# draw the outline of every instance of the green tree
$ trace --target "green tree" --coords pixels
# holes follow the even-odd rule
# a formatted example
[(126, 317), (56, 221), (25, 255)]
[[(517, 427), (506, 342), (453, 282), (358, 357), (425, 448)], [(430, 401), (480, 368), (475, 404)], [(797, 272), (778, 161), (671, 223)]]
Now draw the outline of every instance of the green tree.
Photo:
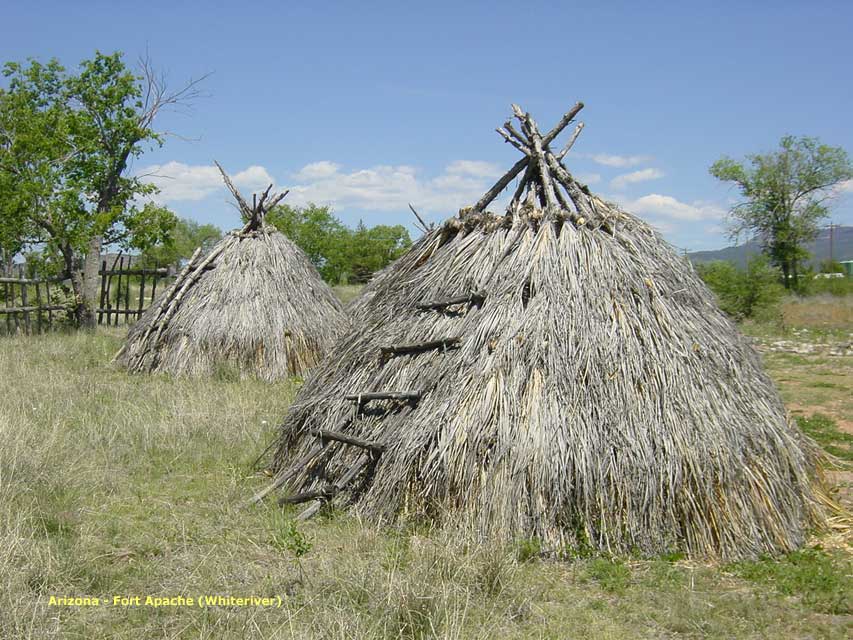
[(404, 253), (411, 245), (411, 239), (406, 229), (401, 225), (390, 226), (378, 225), (368, 229), (361, 220), (352, 235), (352, 240), (349, 244), (349, 277), (352, 282), (359, 283), (367, 282), (374, 273), (380, 270)]
[(180, 218), (176, 220), (176, 224), (169, 235), (160, 242), (152, 245), (142, 252), (141, 257), (143, 264), (151, 267), (171, 265), (177, 265), (183, 260), (191, 257), (196, 248), (201, 247), (205, 252), (223, 237), (222, 231), (213, 224), (201, 224), (192, 220)]
[(738, 269), (733, 263), (726, 261), (715, 261), (696, 265), (696, 271), (714, 293), (722, 310), (734, 318), (740, 320), (748, 318), (768, 319), (776, 313), (784, 290), (779, 283), (779, 270), (770, 265), (766, 256), (758, 255), (748, 261), (746, 270)]
[(127, 68), (119, 52), (107, 56), (97, 51), (92, 59), (83, 61), (77, 74), (69, 74), (55, 59), (46, 65), (30, 60), (28, 65), (7, 62), (3, 70), (10, 83), (5, 95), (9, 113), (0, 120), (8, 128), (2, 133), (12, 149), (1, 169), (19, 178), (17, 189), (25, 205), (30, 226), (37, 231), (33, 241), (43, 240), (62, 257), (65, 269), (72, 281), (76, 301), (75, 318), (80, 326), (94, 327), (99, 282), (98, 271), (102, 247), (111, 244), (143, 250), (166, 237), (175, 224), (175, 216), (163, 208), (135, 205), (138, 198), (153, 193), (156, 188), (129, 173), (129, 164), (149, 146), (161, 146), (164, 135), (154, 129), (154, 121), (163, 110), (198, 97), (197, 81), (192, 81), (176, 92), (169, 92), (162, 78), (156, 75), (147, 59), (141, 62), (142, 75), (136, 75)]
[(843, 148), (823, 145), (816, 138), (785, 136), (781, 140), (779, 149), (770, 153), (749, 155), (746, 159), (750, 166), (726, 157), (719, 160), (710, 167), (710, 173), (720, 180), (735, 183), (745, 200), (731, 210), (733, 236), (747, 231), (756, 234), (772, 263), (781, 269), (785, 287), (796, 286), (799, 267), (808, 255), (803, 245), (817, 236), (820, 221), (828, 216), (828, 202), (835, 194), (835, 188), (842, 182), (853, 178), (853, 166)]
[[(26, 213), (26, 203), (21, 200), (11, 176), (0, 170), (0, 221), (0, 275), (11, 276), (14, 257), (23, 251), (27, 243), (27, 238), (33, 236), (28, 230), (29, 225)], [(4, 152), (0, 148), (0, 156)]]
[(285, 234), (306, 253), (325, 280), (333, 284), (367, 281), (371, 275), (397, 258), (411, 246), (411, 240), (406, 229), (400, 225), (392, 226), (378, 225), (369, 229), (360, 221), (355, 230), (348, 228), (334, 215), (329, 207), (310, 204), (304, 207), (281, 205), (268, 213), (266, 220)]
[(346, 249), (350, 239), (350, 230), (333, 215), (330, 207), (310, 203), (304, 207), (285, 205), (279, 205), (267, 214), (266, 221), (277, 228), (304, 251), (325, 280), (334, 284), (339, 282), (347, 270)]
[(65, 135), (65, 110), (59, 103), (62, 67), (55, 60), (45, 65), (34, 61), (25, 71), (16, 65), (6, 65), (6, 76), (12, 76), (8, 89), (0, 89), (0, 215), (0, 250), (3, 254), (4, 272), (8, 273), (15, 255), (37, 239), (42, 229), (37, 226), (31, 212), (48, 204), (58, 204), (65, 195), (60, 193), (62, 163), (70, 155), (70, 147)]

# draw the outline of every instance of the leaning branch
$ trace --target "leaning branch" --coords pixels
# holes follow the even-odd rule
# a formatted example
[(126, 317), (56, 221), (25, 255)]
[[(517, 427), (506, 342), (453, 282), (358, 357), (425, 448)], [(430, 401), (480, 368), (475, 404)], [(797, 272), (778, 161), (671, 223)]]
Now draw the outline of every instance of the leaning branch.
[(571, 137), (566, 145), (560, 152), (556, 157), (557, 161), (561, 161), (572, 148), (579, 135), (585, 126), (583, 122), (580, 122), (575, 129)]
[(238, 191), (221, 165), (215, 160), (213, 161), (219, 170), (227, 187), (237, 202), (243, 214), (250, 219), (255, 215), (253, 210), (243, 198)]

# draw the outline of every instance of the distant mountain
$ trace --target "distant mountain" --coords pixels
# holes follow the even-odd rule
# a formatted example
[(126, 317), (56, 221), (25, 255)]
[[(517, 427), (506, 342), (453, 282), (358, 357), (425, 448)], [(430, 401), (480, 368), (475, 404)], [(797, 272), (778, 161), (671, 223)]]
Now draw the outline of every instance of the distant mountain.
[[(688, 257), (695, 263), (700, 263), (721, 260), (730, 261), (741, 267), (745, 267), (748, 257), (760, 253), (760, 245), (756, 242), (749, 242), (741, 245), (728, 247), (713, 251), (701, 251), (688, 253)], [(853, 260), (853, 226), (836, 226), (833, 231), (833, 258), (838, 261)], [(830, 232), (828, 228), (822, 229), (816, 240), (806, 245), (806, 249), (811, 253), (812, 257), (809, 263), (815, 266), (830, 257)]]

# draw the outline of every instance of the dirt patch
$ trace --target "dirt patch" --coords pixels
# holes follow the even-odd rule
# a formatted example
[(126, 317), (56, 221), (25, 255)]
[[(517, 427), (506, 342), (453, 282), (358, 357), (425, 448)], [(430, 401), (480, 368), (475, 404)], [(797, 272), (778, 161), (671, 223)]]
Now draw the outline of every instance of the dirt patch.
[(822, 405), (804, 405), (793, 402), (786, 405), (790, 413), (795, 416), (804, 416), (808, 417), (818, 413), (832, 418), (836, 423), (840, 431), (853, 435), (853, 421), (846, 419), (834, 408)]

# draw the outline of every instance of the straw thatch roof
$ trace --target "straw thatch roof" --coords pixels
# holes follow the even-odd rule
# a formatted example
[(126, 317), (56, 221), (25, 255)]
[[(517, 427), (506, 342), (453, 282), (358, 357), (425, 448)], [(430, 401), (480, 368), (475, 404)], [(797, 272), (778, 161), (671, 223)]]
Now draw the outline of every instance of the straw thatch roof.
[[(542, 135), (531, 117), (514, 106), (519, 132), (508, 122), (500, 133), (525, 155), (478, 203), (425, 234), (408, 253), (376, 277), (351, 311), (354, 324), (298, 395), (282, 425), (272, 463), (277, 478), (256, 499), (282, 487), (282, 502), (310, 502), (305, 518), (327, 501), (349, 506), (374, 521), (390, 522), (403, 515), (468, 526), (479, 535), (503, 539), (537, 536), (550, 551), (588, 545), (602, 550), (651, 554), (680, 550), (699, 556), (741, 557), (793, 549), (802, 544), (808, 528), (822, 519), (812, 481), (815, 466), (810, 442), (789, 421), (779, 396), (751, 345), (719, 308), (690, 265), (646, 223), (593, 195), (561, 163), (582, 125), (560, 154), (550, 151), (550, 144), (583, 106), (579, 104), (549, 133)], [(486, 207), (520, 174), (518, 184), (505, 215), (486, 213)]]
[(276, 229), (264, 222), (264, 214), (286, 195), (270, 196), (270, 188), (250, 205), (241, 197), (223, 171), (223, 176), (248, 222), (242, 229), (230, 232), (203, 257), (198, 249), (173, 284), (130, 330), (126, 343), (117, 356), (118, 362), (133, 372), (166, 372), (176, 375), (210, 375), (224, 366), (235, 368), (243, 375), (251, 375), (269, 381), (304, 374), (326, 354), (345, 324), (339, 300), (325, 283), (303, 251)]

